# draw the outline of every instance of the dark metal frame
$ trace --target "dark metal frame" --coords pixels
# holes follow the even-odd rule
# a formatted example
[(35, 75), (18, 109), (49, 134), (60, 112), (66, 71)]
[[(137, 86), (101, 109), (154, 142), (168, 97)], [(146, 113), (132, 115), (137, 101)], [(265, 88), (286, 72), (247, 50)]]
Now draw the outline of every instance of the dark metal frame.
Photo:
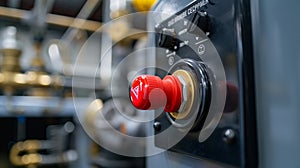
[(240, 149), (244, 150), (245, 157), (242, 160), (242, 167), (251, 168), (258, 167), (258, 155), (257, 134), (256, 113), (255, 92), (254, 71), (253, 48), (252, 32), (251, 15), (251, 11), (250, 0), (240, 0), (238, 6), (238, 10), (236, 18), (236, 22), (242, 27), (238, 33), (238, 41), (242, 47), (240, 51), (238, 56), (239, 66), (239, 80), (242, 91), (240, 97), (243, 103), (243, 112), (240, 119), (241, 123), (241, 131), (244, 135), (243, 144), (241, 144), (242, 148)]

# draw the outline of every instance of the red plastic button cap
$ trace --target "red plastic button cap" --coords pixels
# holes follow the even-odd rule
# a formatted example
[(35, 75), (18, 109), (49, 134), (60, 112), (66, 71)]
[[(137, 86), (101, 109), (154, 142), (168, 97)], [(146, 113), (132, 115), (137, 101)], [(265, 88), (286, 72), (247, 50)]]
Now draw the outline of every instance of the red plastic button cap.
[(182, 87), (178, 78), (172, 75), (167, 75), (162, 81), (158, 76), (146, 75), (141, 75), (136, 78), (133, 82), (130, 91), (130, 98), (133, 105), (137, 108), (142, 110), (146, 110), (157, 109), (164, 106), (164, 111), (169, 112), (174, 112), (178, 110), (181, 104), (182, 96)]

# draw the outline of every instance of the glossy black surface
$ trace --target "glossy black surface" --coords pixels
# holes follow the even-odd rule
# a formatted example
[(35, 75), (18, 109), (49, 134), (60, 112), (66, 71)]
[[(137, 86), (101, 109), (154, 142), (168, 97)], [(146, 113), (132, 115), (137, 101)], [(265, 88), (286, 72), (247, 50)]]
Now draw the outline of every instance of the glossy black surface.
[[(226, 80), (238, 88), (238, 108), (230, 113), (224, 113), (220, 121), (218, 126), (210, 137), (202, 143), (198, 142), (198, 136), (199, 132), (191, 132), (182, 140), (178, 144), (171, 148), (172, 151), (183, 153), (194, 156), (204, 158), (224, 164), (239, 167), (257, 167), (257, 146), (256, 133), (255, 110), (253, 66), (251, 29), (250, 8), (249, 1), (239, 1), (231, 0), (225, 1), (219, 0), (215, 0), (194, 12), (195, 14), (184, 17), (201, 27), (205, 33), (209, 31), (209, 38), (217, 50), (221, 58), (225, 70)], [(178, 30), (183, 28), (177, 23), (168, 27), (168, 21), (178, 16), (186, 9), (201, 1), (195, 1), (184, 7), (177, 5), (182, 9), (169, 18), (161, 20), (156, 28), (157, 33), (164, 28), (174, 28)], [(175, 64), (179, 59), (186, 58), (192, 59), (196, 61), (202, 61), (198, 54), (194, 52), (187, 46), (179, 49), (175, 53), (182, 58), (174, 59)], [(164, 66), (169, 64), (169, 60), (165, 55), (164, 51), (157, 51), (156, 55), (157, 65)], [(161, 124), (161, 130), (155, 133), (161, 132), (168, 128), (170, 124), (164, 113), (155, 120)], [(199, 12), (206, 12), (209, 19), (209, 23), (195, 22), (195, 17), (199, 17)], [(225, 132), (229, 129), (234, 131), (235, 136), (234, 140), (229, 143), (224, 138)], [(190, 31), (190, 33), (205, 39), (205, 35), (201, 33), (197, 34), (197, 31)], [(166, 4), (158, 4), (157, 9), (163, 9)], [(164, 144), (155, 143), (158, 147), (165, 148)], [(176, 10), (176, 3), (172, 3), (172, 7)], [(155, 142), (161, 142), (158, 138)]]

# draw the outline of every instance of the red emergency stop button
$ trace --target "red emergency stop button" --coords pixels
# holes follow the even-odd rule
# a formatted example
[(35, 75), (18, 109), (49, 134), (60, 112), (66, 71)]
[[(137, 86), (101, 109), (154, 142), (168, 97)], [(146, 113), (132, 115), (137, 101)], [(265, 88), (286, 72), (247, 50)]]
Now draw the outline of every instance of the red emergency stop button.
[(163, 80), (158, 76), (146, 75), (141, 75), (136, 78), (133, 82), (130, 91), (130, 98), (133, 105), (137, 108), (142, 110), (146, 110), (157, 109), (164, 106), (164, 111), (169, 112), (174, 112), (178, 110), (181, 104), (182, 96), (182, 88), (181, 84), (179, 80), (176, 76), (171, 75), (167, 75)]

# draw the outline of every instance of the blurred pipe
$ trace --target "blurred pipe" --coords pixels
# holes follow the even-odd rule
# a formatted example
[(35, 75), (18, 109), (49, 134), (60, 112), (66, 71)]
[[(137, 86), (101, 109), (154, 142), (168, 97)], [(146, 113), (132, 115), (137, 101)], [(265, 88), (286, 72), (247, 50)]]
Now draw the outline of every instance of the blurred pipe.
[(18, 141), (25, 139), (26, 137), (26, 117), (22, 115), (21, 115), (17, 117), (17, 140), (20, 140)]
[(52, 8), (54, 3), (54, 0), (39, 0), (34, 2), (34, 7), (27, 17), (27, 22), (31, 28), (31, 30), (33, 33), (34, 40), (38, 43), (42, 43), (40, 42), (43, 41), (45, 32), (47, 27), (46, 20), (47, 15)]
[(47, 23), (59, 26), (65, 27), (69, 27), (76, 28), (80, 29), (94, 32), (98, 30), (102, 25), (102, 23), (94, 21), (87, 20), (78, 18), (74, 18), (65, 16), (52, 14), (48, 14), (47, 17)]
[[(95, 9), (100, 3), (102, 1), (98, 0), (88, 0), (83, 6), (79, 13), (76, 17), (77, 18), (83, 19), (86, 20), (92, 13)], [(70, 26), (67, 31), (63, 34), (62, 39), (63, 40), (67, 40), (68, 42), (72, 41), (74, 37), (78, 34), (78, 29), (74, 29), (74, 27)], [(79, 22), (75, 19), (73, 23), (72, 24), (81, 26), (82, 24), (83, 26), (84, 22)]]
[[(84, 19), (69, 17), (60, 15), (52, 14), (47, 14), (46, 21), (46, 23), (58, 26), (65, 27), (69, 27), (76, 28), (93, 32), (98, 30), (102, 25), (102, 23), (95, 21), (88, 20)], [(31, 12), (29, 11), (19, 9), (15, 9), (6, 7), (0, 7), (0, 16), (9, 17), (9, 18), (18, 19), (24, 19), (24, 16), (28, 15)]]
[(21, 0), (9, 0), (8, 2), (8, 6), (14, 8), (19, 8), (21, 3)]
[[(46, 21), (49, 25), (50, 24), (63, 27), (70, 27), (79, 29), (93, 32), (97, 31), (98, 32), (102, 32), (103, 30), (104, 29), (99, 29), (103, 24), (100, 22), (83, 19), (53, 14), (47, 14)], [(6, 7), (1, 7), (0, 5), (0, 16), (7, 17), (15, 19), (23, 19), (26, 14), (27, 16), (30, 11), (23, 10), (19, 9), (15, 9)], [(144, 30), (134, 29), (136, 28), (131, 28), (130, 32), (127, 34), (135, 34), (131, 37), (128, 37), (134, 39), (138, 39), (146, 34)], [(142, 34), (137, 34), (135, 33), (140, 33)]]
[[(76, 17), (77, 18), (83, 19), (85, 20), (89, 17), (99, 4), (100, 4), (101, 0), (87, 0), (81, 9)], [(74, 61), (73, 62), (70, 60), (73, 60), (69, 54), (61, 55), (63, 54), (59, 54), (57, 55), (59, 58), (55, 60), (51, 60), (53, 62), (57, 61), (56, 62), (56, 63), (60, 62), (61, 65), (62, 63), (62, 68), (60, 68), (60, 70), (63, 74), (68, 75), (73, 72), (73, 67), (69, 65), (72, 65)], [(63, 44), (67, 44), (67, 45), (71, 44), (71, 43), (76, 36), (78, 36), (80, 29), (70, 26), (65, 32), (62, 36), (60, 42), (59, 40), (58, 46), (63, 46)], [(72, 25), (78, 25), (79, 27), (83, 26), (84, 22), (78, 21), (80, 20), (75, 19)], [(52, 57), (50, 57), (50, 59), (54, 58)], [(64, 59), (62, 58), (64, 55)]]

